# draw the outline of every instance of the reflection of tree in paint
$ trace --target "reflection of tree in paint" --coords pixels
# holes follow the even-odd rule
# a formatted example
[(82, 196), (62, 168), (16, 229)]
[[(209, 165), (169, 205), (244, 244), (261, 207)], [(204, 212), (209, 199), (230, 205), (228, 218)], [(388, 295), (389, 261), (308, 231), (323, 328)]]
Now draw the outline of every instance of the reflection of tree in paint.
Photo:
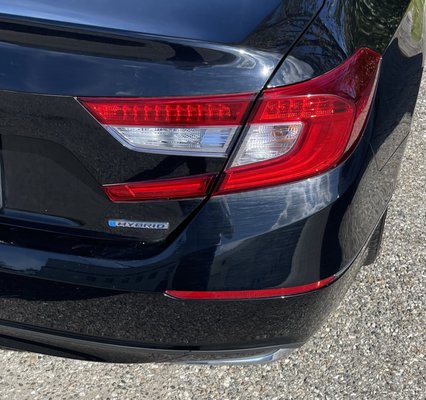
[(351, 39), (361, 45), (365, 45), (373, 43), (381, 47), (387, 47), (389, 39), (394, 33), (401, 21), (401, 17), (407, 8), (409, 1), (394, 0), (383, 2), (383, 0), (357, 0), (359, 1), (338, 2), (337, 8), (339, 9), (339, 16), (347, 21), (340, 26), (346, 31), (346, 37), (351, 37), (355, 31), (358, 36)]

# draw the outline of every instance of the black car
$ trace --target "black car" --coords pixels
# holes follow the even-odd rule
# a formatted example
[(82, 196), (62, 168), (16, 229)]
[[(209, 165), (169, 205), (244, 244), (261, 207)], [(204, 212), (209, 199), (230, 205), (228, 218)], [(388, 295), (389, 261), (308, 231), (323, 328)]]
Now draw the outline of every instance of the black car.
[(0, 4), (0, 136), (1, 140), (0, 283), (0, 346), (86, 360), (129, 362), (244, 363), (274, 360), (305, 343), (342, 299), (360, 267), (373, 263), (378, 253), (388, 204), (394, 190), (422, 75), (424, 2), (420, 0), (178, 0), (100, 0), (2, 0)]

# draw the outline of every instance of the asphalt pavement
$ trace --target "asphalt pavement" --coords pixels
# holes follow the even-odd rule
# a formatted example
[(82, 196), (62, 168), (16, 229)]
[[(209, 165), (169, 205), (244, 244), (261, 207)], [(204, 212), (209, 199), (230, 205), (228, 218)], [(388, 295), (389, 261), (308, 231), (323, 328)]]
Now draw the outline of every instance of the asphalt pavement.
[(216, 367), (149, 364), (141, 365), (113, 365), (69, 360), (27, 353), (0, 351), (0, 399), (203, 399), (426, 399), (426, 228), (426, 87), (420, 95), (412, 132), (405, 155), (398, 187), (388, 213), (382, 254), (375, 264), (363, 268), (343, 302), (329, 319), (327, 324), (303, 347), (283, 361), (259, 366), (220, 366)]

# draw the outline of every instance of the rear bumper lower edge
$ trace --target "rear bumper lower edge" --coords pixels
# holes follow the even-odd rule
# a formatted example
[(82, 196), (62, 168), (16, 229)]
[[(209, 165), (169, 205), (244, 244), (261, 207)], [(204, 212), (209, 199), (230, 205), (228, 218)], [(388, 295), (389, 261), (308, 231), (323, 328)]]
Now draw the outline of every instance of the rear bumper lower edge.
[(38, 330), (2, 321), (0, 325), (0, 343), (1, 347), (9, 349), (43, 353), (50, 355), (91, 361), (123, 363), (164, 362), (173, 362), (199, 364), (226, 364), (261, 363), (275, 360), (301, 346), (302, 342), (278, 347), (276, 346), (258, 347), (246, 349), (219, 350), (209, 351), (160, 349), (130, 346), (80, 337), (73, 337), (43, 332)]

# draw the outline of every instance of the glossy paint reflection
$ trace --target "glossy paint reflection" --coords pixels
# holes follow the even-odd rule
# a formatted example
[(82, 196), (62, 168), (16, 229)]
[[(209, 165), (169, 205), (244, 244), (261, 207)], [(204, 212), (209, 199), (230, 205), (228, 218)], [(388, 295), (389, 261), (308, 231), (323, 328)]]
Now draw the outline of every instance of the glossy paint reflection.
[(206, 3), (195, 0), (184, 0), (177, 2), (171, 2), (167, 0), (145, 0), (141, 2), (136, 2), (132, 0), (124, 0), (120, 2), (109, 0), (97, 0), (89, 2), (82, 0), (75, 0), (71, 3), (66, 0), (3, 0), (0, 6), (0, 12), (16, 17), (27, 18), (34, 18), (57, 24), (61, 22), (71, 24), (84, 25), (95, 28), (104, 28), (156, 35), (179, 37), (212, 42), (234, 43), (244, 40), (257, 30), (262, 31), (285, 19), (286, 14), (293, 13), (306, 21), (319, 6), (319, 1), (300, 2), (296, 1), (265, 0), (261, 2), (254, 0), (212, 0)]
[[(2, 56), (0, 66), (2, 73), (0, 77), (0, 85), (2, 89), (37, 93), (76, 96), (128, 96), (143, 97), (233, 93), (240, 92), (255, 92), (260, 90), (281, 58), (279, 54), (263, 54), (257, 51), (247, 52), (224, 47), (216, 50), (212, 59), (205, 55), (202, 48), (194, 49), (188, 46), (171, 46), (171, 54), (163, 61), (138, 61), (131, 59), (112, 58), (33, 48), (2, 42), (0, 46)], [(182, 61), (175, 61), (175, 57), (182, 57)], [(111, 75), (116, 78), (111, 82)]]
[[(424, 0), (405, 1), (395, 0), (387, 1), (385, 5), (379, 0), (358, 0), (354, 1), (344, 1), (326, 2), (316, 19), (291, 51), (290, 56), (285, 59), (280, 69), (267, 86), (272, 87), (295, 83), (301, 80), (318, 76), (336, 67), (361, 47), (368, 47), (383, 54), (391, 41), (400, 25), (410, 25), (410, 30), (404, 35), (406, 42), (421, 39), (423, 34), (421, 24), (424, 6)], [(304, 75), (296, 72), (300, 70), (304, 70)], [(296, 68), (291, 66), (296, 63)]]
[(109, 1), (105, 4), (76, 1), (71, 5), (64, 1), (27, 1), (1, 3), (0, 7), (1, 58), (0, 65), (0, 88), (25, 92), (79, 96), (168, 96), (247, 92), (257, 92), (262, 88), (281, 59), (320, 8), (322, 1), (314, 0), (308, 2), (271, 0), (263, 1), (217, 1), (206, 3), (190, 0), (173, 4), (167, 1), (146, 1), (126, 6), (127, 0), (119, 4)]

